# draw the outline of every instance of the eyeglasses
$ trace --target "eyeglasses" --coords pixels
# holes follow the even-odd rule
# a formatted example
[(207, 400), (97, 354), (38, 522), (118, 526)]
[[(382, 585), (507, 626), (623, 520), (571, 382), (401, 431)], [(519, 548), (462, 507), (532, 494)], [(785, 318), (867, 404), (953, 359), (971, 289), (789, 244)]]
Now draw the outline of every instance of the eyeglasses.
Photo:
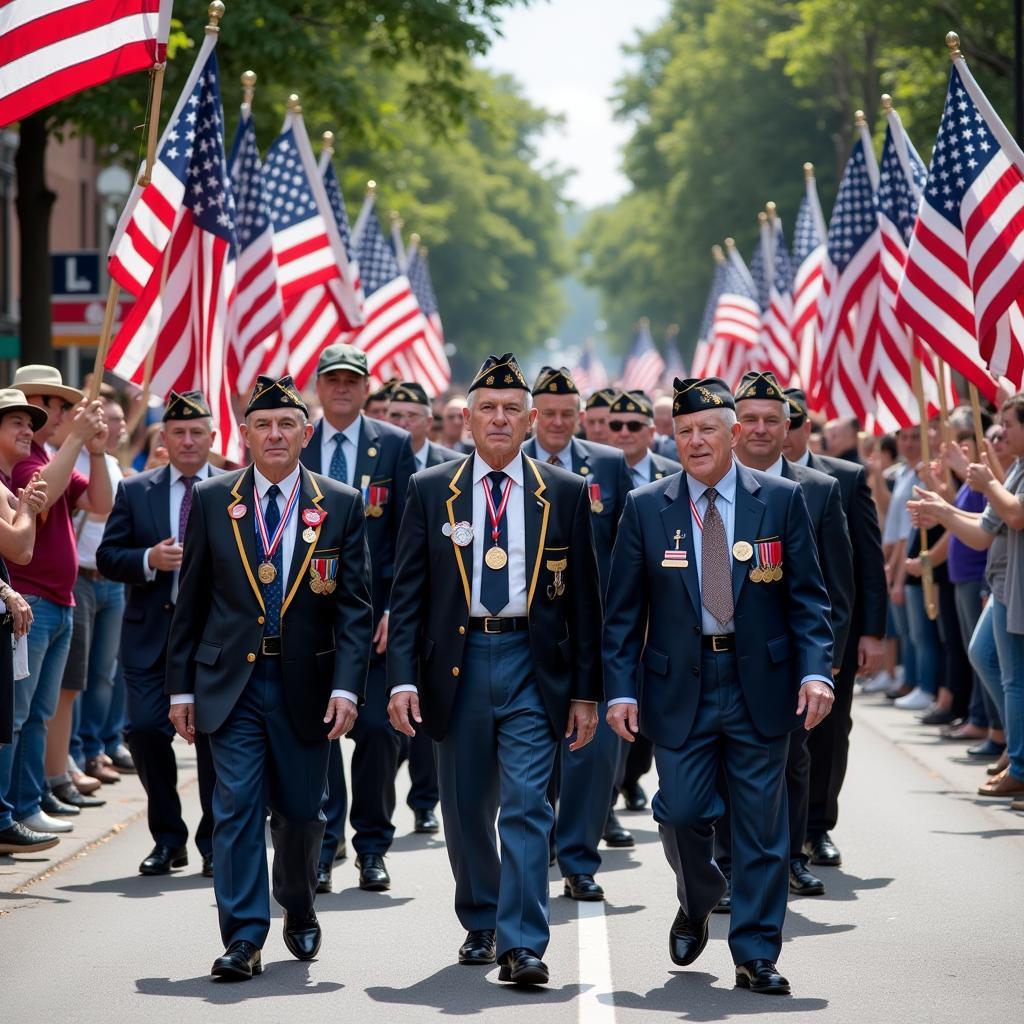
[(608, 424), (610, 430), (617, 433), (625, 429), (632, 433), (637, 433), (649, 426), (649, 424), (636, 421), (613, 421)]

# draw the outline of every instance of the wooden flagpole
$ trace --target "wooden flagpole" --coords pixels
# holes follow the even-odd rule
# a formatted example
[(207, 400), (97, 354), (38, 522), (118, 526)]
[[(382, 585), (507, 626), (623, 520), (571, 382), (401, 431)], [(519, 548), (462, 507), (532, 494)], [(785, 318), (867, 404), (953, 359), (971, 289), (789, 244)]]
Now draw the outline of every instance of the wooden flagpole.
[[(927, 466), (930, 462), (930, 446), (928, 436), (928, 421), (927, 403), (924, 392), (921, 363), (916, 353), (912, 353), (911, 358), (912, 380), (919, 407), (920, 423), (920, 437), (922, 460)], [(936, 620), (938, 616), (937, 596), (928, 547), (927, 530), (923, 525), (920, 529), (920, 559), (922, 567), (922, 584), (925, 609), (929, 619)]]

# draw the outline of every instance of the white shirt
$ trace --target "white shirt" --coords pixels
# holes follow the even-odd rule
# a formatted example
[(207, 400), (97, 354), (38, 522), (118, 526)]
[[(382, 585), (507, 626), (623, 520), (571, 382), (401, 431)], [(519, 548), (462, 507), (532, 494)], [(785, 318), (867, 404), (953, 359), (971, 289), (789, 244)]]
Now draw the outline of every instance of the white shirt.
[(480, 600), (481, 577), (484, 572), (493, 572), (484, 565), (485, 550), (493, 545), (489, 515), (483, 488), (491, 483), (486, 475), (494, 470), (475, 452), (473, 466), (473, 570), (470, 612), (471, 617), (486, 617), (495, 614), (506, 617), (521, 617), (527, 614), (526, 542), (525, 533), (523, 460), (519, 454), (502, 471), (513, 481), (506, 511), (508, 544), (509, 601), (505, 608), (495, 613), (483, 606)]
[(429, 450), (429, 440), (425, 440), (419, 451), (414, 452), (414, 457), (417, 467), (417, 471), (421, 470), (425, 468)]
[(545, 450), (537, 439), (536, 444), (536, 457), (538, 461), (547, 463), (553, 454), (558, 460), (558, 465), (569, 472), (573, 472), (571, 441), (559, 453), (552, 453)]
[(795, 464), (808, 467), (811, 453), (809, 447), (800, 458), (796, 460), (792, 460)]
[[(347, 478), (344, 482), (350, 486), (354, 486), (353, 482), (358, 451), (362, 417), (358, 415), (349, 426), (340, 432), (344, 439), (341, 443), (346, 459)], [(322, 421), (321, 454), (321, 475), (329, 476), (330, 465), (336, 449), (336, 445), (333, 439), (339, 432), (324, 417)]]
[(762, 471), (767, 475), (777, 477), (781, 477), (783, 473), (783, 456), (780, 455), (777, 461), (773, 465)]
[(634, 488), (651, 482), (652, 466), (651, 452), (648, 450), (640, 461), (634, 466), (630, 467), (629, 471)]
[[(185, 494), (185, 486), (182, 481), (183, 473), (172, 465), (168, 465), (170, 476), (169, 497), (169, 515), (170, 531), (169, 536), (177, 537), (181, 508)], [(151, 548), (147, 548), (143, 555), (143, 567), (146, 580), (151, 581), (155, 579), (157, 571), (150, 566), (149, 559)], [(172, 575), (171, 594), (171, 601), (175, 601), (177, 596), (179, 571), (175, 570)], [(197, 482), (208, 478), (210, 474), (209, 463), (205, 463), (196, 474)]]
[[(78, 510), (75, 514), (75, 525), (77, 540), (78, 561), (81, 568), (93, 570), (97, 569), (96, 552), (104, 533), (107, 516), (94, 516)], [(104, 455), (112, 491), (115, 495), (118, 487), (123, 478), (121, 468), (116, 459), (108, 453)], [(76, 460), (75, 469), (88, 479), (90, 475), (91, 455), (84, 445)], [(79, 516), (84, 516), (85, 520), (79, 529)]]

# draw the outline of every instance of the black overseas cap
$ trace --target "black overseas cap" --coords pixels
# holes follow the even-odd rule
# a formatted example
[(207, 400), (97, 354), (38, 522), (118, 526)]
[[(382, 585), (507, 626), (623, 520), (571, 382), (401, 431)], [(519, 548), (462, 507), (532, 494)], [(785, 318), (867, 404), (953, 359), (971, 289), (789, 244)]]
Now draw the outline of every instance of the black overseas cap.
[(589, 410), (595, 408), (610, 408), (616, 397), (617, 393), (615, 389), (610, 387), (606, 387), (597, 390), (590, 396), (586, 403), (586, 409)]
[(257, 378), (245, 412), (246, 417), (253, 412), (284, 408), (293, 408), (298, 409), (308, 416), (308, 410), (290, 374), (277, 380), (262, 375)]
[(579, 391), (568, 369), (564, 367), (556, 368), (545, 365), (541, 370), (533, 386), (533, 395), (549, 394), (554, 395), (578, 395)]
[(204, 394), (198, 390), (193, 390), (182, 392), (171, 390), (166, 401), (162, 418), (165, 422), (169, 420), (191, 420), (213, 416)]
[(673, 385), (673, 416), (685, 415), (715, 409), (735, 409), (735, 402), (730, 389), (724, 380), (715, 377), (711, 378), (691, 378), (685, 379), (675, 378)]
[(653, 403), (649, 396), (642, 390), (637, 389), (618, 393), (610, 406), (610, 413), (642, 415), (653, 419)]
[(413, 403), (430, 407), (430, 402), (424, 387), (416, 382), (397, 382), (390, 392), (390, 401), (395, 402)]
[(789, 409), (790, 427), (801, 427), (808, 416), (808, 405), (805, 391), (799, 388), (792, 387), (784, 389), (784, 393)]
[(775, 375), (771, 372), (750, 371), (743, 376), (734, 396), (736, 401), (747, 399), (774, 400), (785, 403), (785, 397), (782, 389)]
[(513, 353), (509, 352), (500, 356), (490, 355), (485, 359), (469, 388), (468, 393), (480, 388), (501, 389), (518, 389), (529, 390), (526, 380)]

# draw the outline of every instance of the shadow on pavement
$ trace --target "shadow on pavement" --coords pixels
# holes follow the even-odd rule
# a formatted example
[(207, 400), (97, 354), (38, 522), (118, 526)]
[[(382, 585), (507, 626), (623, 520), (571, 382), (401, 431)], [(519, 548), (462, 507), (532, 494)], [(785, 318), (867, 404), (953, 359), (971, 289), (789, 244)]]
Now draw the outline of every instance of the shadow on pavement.
[(719, 980), (715, 975), (702, 972), (673, 972), (665, 985), (642, 994), (626, 991), (618, 991), (609, 996), (599, 996), (601, 1002), (614, 1002), (616, 1008), (669, 1012), (679, 1015), (679, 1020), (699, 1022), (721, 1021), (747, 1015), (774, 1015), (823, 1011), (830, 1005), (827, 999), (811, 997), (770, 997), (739, 990), (726, 990), (712, 986)]
[[(549, 908), (550, 923), (552, 927), (576, 922), (579, 917), (577, 902), (567, 897), (561, 896), (550, 901)], [(648, 909), (645, 905), (631, 905), (617, 906), (605, 900), (604, 907), (604, 916), (611, 917), (634, 914)]]
[[(847, 902), (857, 900), (859, 891), (869, 891), (886, 888), (893, 883), (894, 877), (862, 878), (839, 869), (827, 869), (819, 870), (812, 868), (825, 883), (826, 891), (823, 896), (809, 897), (798, 901), (799, 903), (810, 902)], [(794, 899), (789, 902), (790, 909), (794, 906)]]
[(933, 830), (933, 834), (943, 835), (976, 837), (984, 839), (1013, 838), (1024, 836), (1024, 828), (1007, 828), (1003, 829), (996, 829), (976, 831), (967, 831)]
[(196, 889), (210, 889), (211, 899), (213, 895), (213, 880), (205, 878), (196, 871), (186, 873), (174, 873), (158, 876), (143, 876), (138, 874), (117, 878), (103, 879), (92, 883), (63, 886), (59, 887), (59, 891), (88, 894), (113, 894), (132, 899), (145, 899), (158, 897), (166, 893), (178, 892)]
[(413, 851), (443, 849), (446, 845), (442, 835), (437, 834), (409, 832), (395, 838), (391, 845), (389, 853), (393, 853)]
[[(136, 991), (141, 995), (199, 999), (213, 1005), (234, 1005), (248, 1000), (303, 995), (323, 995), (342, 990), (345, 986), (339, 982), (311, 982), (309, 975), (310, 963), (291, 960), (269, 963), (264, 959), (264, 973), (248, 982), (234, 982), (214, 981), (208, 974), (176, 980), (168, 978), (141, 978), (136, 980)], [(217, 953), (211, 955), (211, 965)]]
[(436, 973), (406, 988), (394, 988), (379, 986), (367, 988), (367, 995), (375, 1001), (388, 1004), (432, 1007), (448, 1015), (477, 1015), (490, 1009), (503, 1008), (520, 1003), (531, 1005), (559, 1005), (569, 1003), (589, 987), (578, 984), (568, 984), (561, 987), (541, 986), (522, 987), (489, 981), (488, 974), (497, 970), (494, 966), (485, 971), (455, 964), (450, 964)]
[(340, 910), (350, 911), (357, 910), (379, 910), (400, 907), (412, 901), (415, 897), (394, 897), (385, 892), (367, 892), (355, 886), (338, 891), (317, 895), (315, 902), (315, 908), (317, 912)]

